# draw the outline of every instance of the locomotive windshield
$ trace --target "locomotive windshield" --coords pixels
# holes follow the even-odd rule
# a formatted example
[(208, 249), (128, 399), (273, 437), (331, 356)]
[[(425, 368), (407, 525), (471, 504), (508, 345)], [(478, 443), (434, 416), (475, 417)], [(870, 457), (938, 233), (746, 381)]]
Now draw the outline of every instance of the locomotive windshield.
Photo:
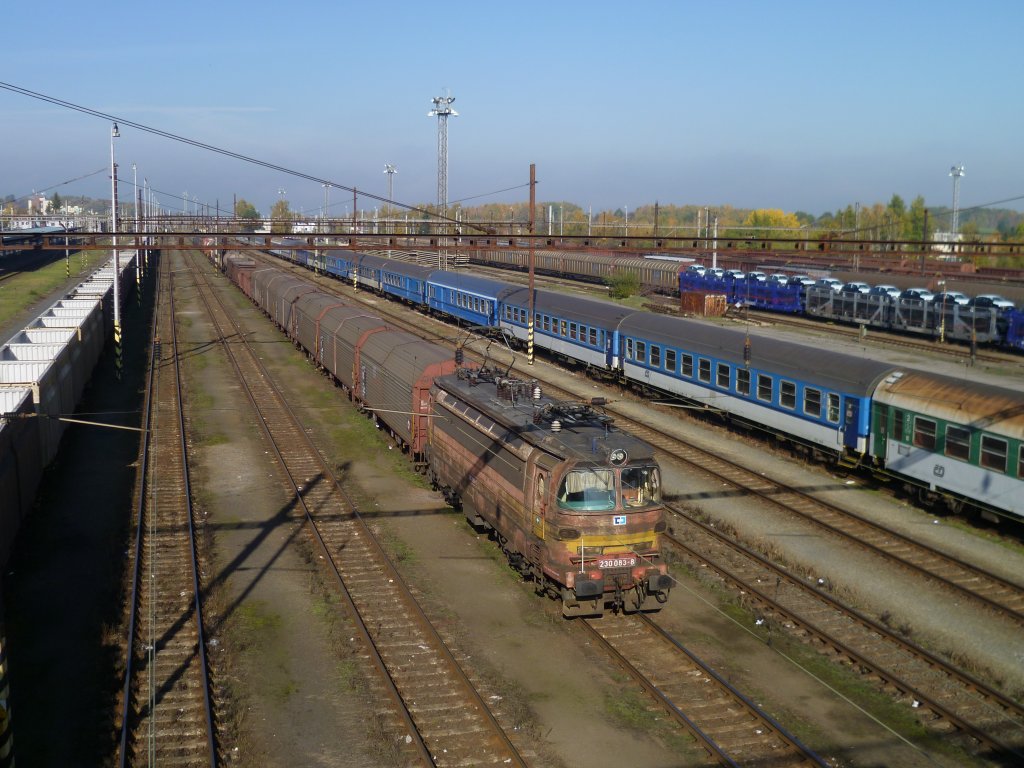
[(619, 507), (629, 510), (643, 509), (660, 503), (660, 476), (657, 466), (634, 466), (618, 470), (590, 468), (583, 468), (570, 471), (563, 477), (557, 493), (557, 503), (560, 508), (581, 511), (607, 511)]

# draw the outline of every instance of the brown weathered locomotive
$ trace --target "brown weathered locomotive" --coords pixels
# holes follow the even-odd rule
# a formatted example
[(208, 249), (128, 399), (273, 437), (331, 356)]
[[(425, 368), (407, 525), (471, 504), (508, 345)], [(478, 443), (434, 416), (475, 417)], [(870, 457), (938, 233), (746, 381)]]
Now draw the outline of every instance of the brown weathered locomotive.
[(453, 503), (461, 504), (468, 520), (479, 530), (491, 531), (515, 568), (538, 584), (538, 589), (561, 598), (564, 616), (601, 615), (607, 605), (628, 611), (657, 610), (666, 599), (672, 582), (659, 555), (659, 534), (665, 530), (665, 514), (661, 501), (660, 471), (649, 444), (614, 428), (609, 417), (598, 410), (599, 403), (559, 403), (542, 396), (537, 383), (506, 378), (484, 369), (436, 378), (431, 393), (433, 408), (427, 448), (431, 479)]

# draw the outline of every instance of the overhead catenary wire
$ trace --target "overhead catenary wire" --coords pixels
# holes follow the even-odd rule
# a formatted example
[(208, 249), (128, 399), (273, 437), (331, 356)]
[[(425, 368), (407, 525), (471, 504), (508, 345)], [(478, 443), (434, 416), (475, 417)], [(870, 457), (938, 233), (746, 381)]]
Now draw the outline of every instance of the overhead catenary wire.
[(21, 95), (75, 111), (147, 133), (262, 167), (319, 184), (326, 185), (374, 200), (396, 206), (419, 214), (459, 225), (480, 229), (475, 225), (416, 206), (390, 200), (387, 198), (311, 174), (176, 134), (41, 93), (6, 82), (0, 81), (0, 88)]

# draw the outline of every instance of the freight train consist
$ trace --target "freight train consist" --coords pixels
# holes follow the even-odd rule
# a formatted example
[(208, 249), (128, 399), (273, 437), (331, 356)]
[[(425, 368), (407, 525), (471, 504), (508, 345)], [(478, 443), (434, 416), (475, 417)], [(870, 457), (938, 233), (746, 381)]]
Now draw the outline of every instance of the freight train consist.
[[(59, 417), (73, 414), (112, 327), (113, 263), (112, 259), (37, 317), (0, 347), (0, 564), (6, 563), (19, 525), (31, 508), (43, 470), (55, 456), (66, 425)], [(122, 277), (132, 263), (132, 257), (121, 254)]]
[[(1019, 391), (897, 366), (863, 357), (712, 325), (701, 321), (637, 311), (614, 303), (537, 289), (533, 302), (535, 346), (596, 376), (621, 381), (637, 389), (681, 398), (721, 417), (786, 441), (799, 451), (852, 467), (862, 466), (898, 482), (925, 505), (978, 512), (991, 519), (1024, 517), (1024, 395)], [(528, 334), (529, 292), (523, 286), (452, 271), (436, 270), (367, 254), (339, 250), (315, 253), (287, 240), (274, 247), (277, 255), (355, 285), (525, 345)]]
[[(768, 311), (804, 315), (830, 321), (860, 325), (880, 330), (904, 332), (967, 343), (989, 344), (1024, 351), (1024, 311), (1017, 309), (1006, 311), (985, 307), (966, 307), (954, 302), (938, 305), (916, 298), (877, 294), (845, 293), (827, 288), (801, 285), (798, 281), (782, 283), (765, 280), (763, 275), (734, 277), (722, 269), (716, 272), (691, 270), (688, 263), (666, 259), (541, 251), (536, 254), (535, 268), (538, 273), (606, 284), (617, 275), (634, 274), (643, 286), (671, 296), (681, 292), (713, 293), (725, 295), (729, 304)], [(474, 263), (522, 271), (528, 268), (528, 253), (524, 250), (478, 251), (471, 257)]]
[[(672, 582), (659, 552), (660, 535), (666, 528), (659, 469), (649, 445), (615, 428), (598, 403), (556, 402), (544, 396), (536, 382), (520, 380), (486, 366), (476, 368), (462, 364), (461, 353), (409, 334), (301, 278), (233, 254), (220, 260), (227, 276), (389, 433), (414, 462), (478, 530), (491, 533), (517, 571), (536, 582), (538, 590), (561, 600), (564, 616), (600, 615), (607, 609), (656, 611), (667, 599)], [(413, 268), (400, 282), (365, 263), (345, 276), (380, 291), (386, 283), (404, 301), (411, 286), (425, 287), (429, 276)], [(464, 292), (452, 290), (437, 298), (480, 314), (490, 311)]]

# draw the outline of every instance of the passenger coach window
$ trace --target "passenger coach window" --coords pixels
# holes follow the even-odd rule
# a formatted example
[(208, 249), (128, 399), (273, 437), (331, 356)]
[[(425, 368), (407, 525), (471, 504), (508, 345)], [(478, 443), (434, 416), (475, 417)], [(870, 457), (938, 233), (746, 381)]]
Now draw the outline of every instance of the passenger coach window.
[(677, 360), (676, 350), (667, 349), (665, 353), (665, 368), (674, 373), (676, 372)]
[(657, 368), (661, 368), (661, 348), (656, 345), (651, 345), (650, 350), (650, 361), (651, 367)]
[(698, 377), (700, 381), (710, 383), (711, 381), (711, 361), (700, 357), (698, 364)]
[(567, 336), (567, 320), (560, 320), (560, 334), (563, 338)]
[(770, 376), (762, 374), (758, 374), (758, 385), (757, 398), (762, 401), (771, 402), (772, 398), (772, 380)]
[(840, 419), (840, 395), (833, 393), (829, 393), (827, 396), (827, 409), (828, 407), (827, 418), (830, 423), (838, 423)]
[(902, 442), (904, 439), (904, 421), (905, 419), (903, 411), (894, 409), (892, 415), (892, 438), (896, 441)]
[(682, 357), (682, 376), (692, 378), (693, 376), (693, 357), (685, 353)]
[(636, 361), (642, 363), (646, 363), (647, 359), (646, 348), (646, 342), (636, 341)]
[(796, 387), (795, 383), (783, 380), (780, 384), (780, 405), (785, 408), (790, 409), (795, 409), (796, 403)]
[(730, 367), (726, 364), (720, 362), (717, 366), (717, 386), (724, 389), (729, 389), (730, 385)]
[(1001, 473), (1005, 473), (1007, 468), (1007, 456), (1008, 450), (1007, 441), (986, 435), (983, 435), (981, 442), (981, 465), (986, 468), (994, 470)]
[(751, 389), (750, 385), (751, 381), (750, 376), (750, 371), (745, 369), (737, 368), (736, 387), (738, 393), (745, 396), (749, 396)]
[(589, 342), (591, 346), (598, 346), (598, 336), (596, 328), (591, 327), (589, 330)]
[(821, 415), (821, 391), (811, 388), (805, 388), (804, 395), (804, 412), (809, 415), (819, 419)]
[(918, 447), (931, 451), (935, 450), (936, 436), (936, 422), (932, 420), (921, 417), (915, 417), (914, 421), (913, 444)]
[(952, 425), (947, 425), (946, 430), (945, 451), (945, 455), (965, 461), (969, 461), (970, 449), (970, 432), (966, 429)]
[(577, 338), (577, 331), (578, 325), (574, 322), (569, 322), (569, 338), (576, 340)]
[(634, 341), (630, 338), (626, 338), (626, 358), (630, 360), (635, 359), (634, 348)]

